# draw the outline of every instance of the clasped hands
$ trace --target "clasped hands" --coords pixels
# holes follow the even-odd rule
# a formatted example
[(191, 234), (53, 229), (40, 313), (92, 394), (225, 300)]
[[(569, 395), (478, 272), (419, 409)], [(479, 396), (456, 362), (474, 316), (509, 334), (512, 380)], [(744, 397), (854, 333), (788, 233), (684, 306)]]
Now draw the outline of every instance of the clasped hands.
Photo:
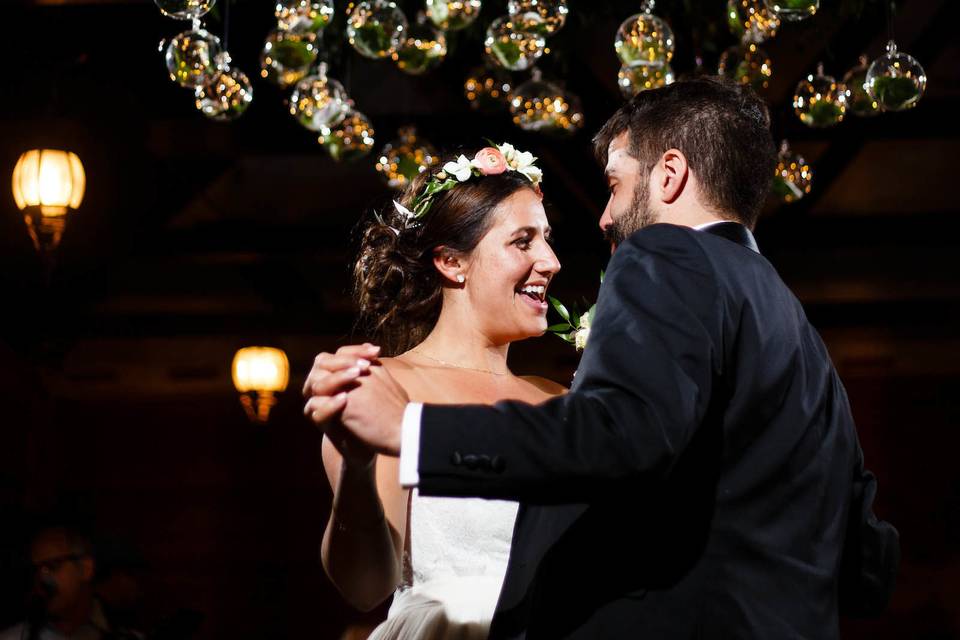
[(341, 347), (334, 353), (323, 352), (317, 356), (304, 384), (303, 394), (306, 399), (304, 415), (325, 433), (347, 462), (353, 464), (372, 464), (377, 453), (398, 457), (400, 450), (400, 436), (403, 414), (409, 398), (404, 390), (377, 360), (381, 348), (368, 344)]

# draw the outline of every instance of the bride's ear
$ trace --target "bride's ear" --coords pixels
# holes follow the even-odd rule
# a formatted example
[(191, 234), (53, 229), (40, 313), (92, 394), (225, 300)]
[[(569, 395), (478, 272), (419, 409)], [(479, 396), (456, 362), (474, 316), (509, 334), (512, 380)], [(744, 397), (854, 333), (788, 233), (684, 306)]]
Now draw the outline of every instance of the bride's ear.
[(465, 280), (465, 268), (466, 266), (457, 253), (450, 250), (445, 247), (439, 247), (434, 251), (433, 258), (433, 263), (435, 267), (448, 283), (463, 284)]

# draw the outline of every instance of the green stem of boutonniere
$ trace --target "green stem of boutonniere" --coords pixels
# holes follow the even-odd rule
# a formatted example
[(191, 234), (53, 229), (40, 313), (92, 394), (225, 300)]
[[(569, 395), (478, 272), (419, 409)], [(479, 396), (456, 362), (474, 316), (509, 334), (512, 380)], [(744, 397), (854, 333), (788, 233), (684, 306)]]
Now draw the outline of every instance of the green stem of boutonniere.
[[(596, 311), (596, 304), (591, 305), (586, 311), (580, 312), (575, 305), (569, 309), (556, 298), (548, 295), (548, 299), (554, 310), (562, 317), (563, 322), (549, 326), (547, 331), (556, 335), (569, 344), (573, 344), (578, 351), (584, 349), (587, 343)], [(602, 286), (605, 273), (601, 271), (600, 280)]]

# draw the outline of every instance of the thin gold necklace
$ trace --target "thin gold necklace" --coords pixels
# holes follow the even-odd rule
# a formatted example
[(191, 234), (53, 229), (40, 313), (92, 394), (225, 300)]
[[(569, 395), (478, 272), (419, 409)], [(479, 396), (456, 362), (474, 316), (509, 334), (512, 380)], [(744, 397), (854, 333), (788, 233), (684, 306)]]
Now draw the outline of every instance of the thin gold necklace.
[(410, 351), (447, 367), (468, 370), (485, 373), (498, 376), (504, 376), (511, 375), (510, 371), (504, 372), (497, 372), (487, 369), (482, 369), (458, 364), (450, 362), (434, 357), (423, 352), (416, 348), (412, 348)]

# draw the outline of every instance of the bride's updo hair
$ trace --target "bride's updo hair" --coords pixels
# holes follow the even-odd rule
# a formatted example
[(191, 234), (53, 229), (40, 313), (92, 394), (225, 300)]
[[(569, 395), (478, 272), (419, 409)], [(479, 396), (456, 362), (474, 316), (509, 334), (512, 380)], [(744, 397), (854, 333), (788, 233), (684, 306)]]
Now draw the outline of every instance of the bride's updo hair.
[[(538, 190), (527, 178), (518, 172), (509, 170), (497, 175), (475, 176), (449, 190), (434, 195), (430, 211), (413, 226), (405, 228), (403, 216), (391, 204), (379, 215), (362, 225), (360, 251), (354, 267), (354, 296), (359, 308), (358, 329), (382, 347), (383, 355), (398, 355), (420, 343), (431, 331), (439, 316), (442, 303), (442, 277), (432, 262), (437, 247), (468, 256), (494, 224), (493, 212), (502, 201), (524, 188)], [(422, 172), (409, 183), (397, 200), (408, 209), (413, 210), (413, 200), (422, 193), (427, 182), (438, 170)], [(440, 165), (453, 158), (445, 158)]]

